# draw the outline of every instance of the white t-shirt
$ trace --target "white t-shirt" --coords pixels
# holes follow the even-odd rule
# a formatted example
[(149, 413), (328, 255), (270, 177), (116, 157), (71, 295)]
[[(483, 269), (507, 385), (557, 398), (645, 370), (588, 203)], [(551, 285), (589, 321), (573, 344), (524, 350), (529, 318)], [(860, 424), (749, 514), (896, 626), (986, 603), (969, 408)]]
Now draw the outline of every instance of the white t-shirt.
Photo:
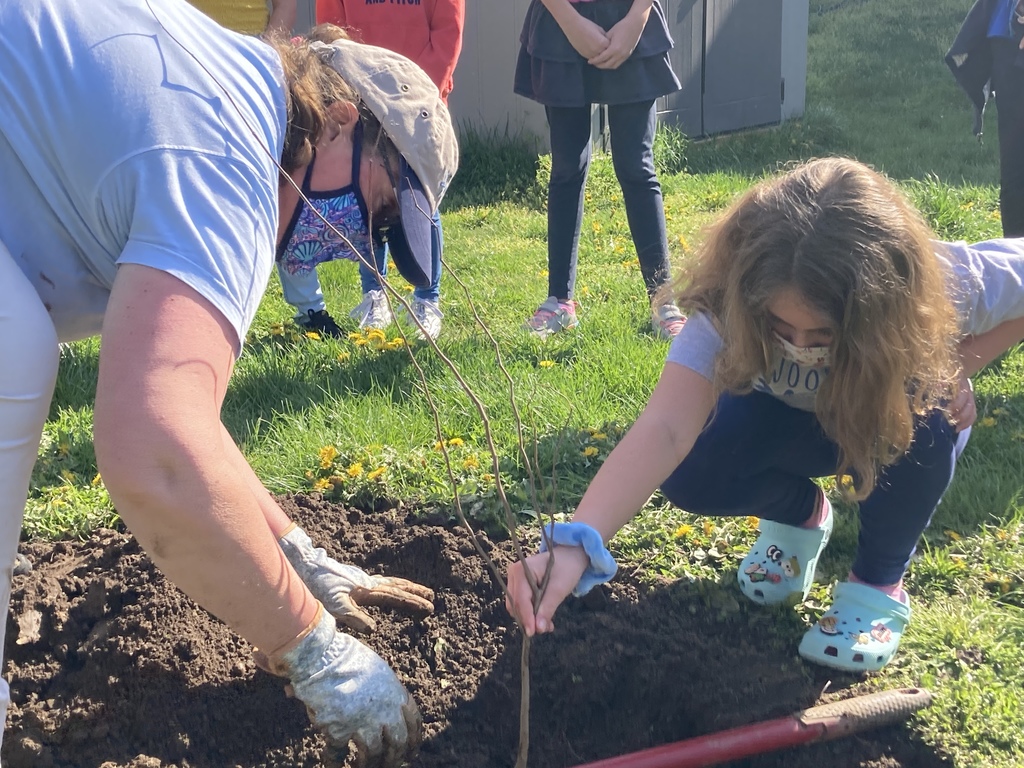
[(262, 41), (225, 30), (183, 0), (20, 0), (0, 3), (0, 238), (42, 298), (63, 341), (98, 333), (118, 264), (143, 264), (176, 276), (214, 304), (244, 340), (273, 266), (278, 210), (278, 172), (274, 162), (280, 157), (286, 120), (284, 80), (279, 56)]
[[(946, 262), (949, 269), (949, 291), (960, 320), (960, 329), (965, 336), (982, 334), (1007, 321), (1024, 317), (1024, 239), (1000, 239), (972, 244), (961, 242), (936, 244), (936, 258)], [(755, 390), (768, 393), (801, 410), (813, 411), (817, 392), (829, 370), (810, 367), (777, 356), (770, 369), (751, 384)], [(708, 316), (699, 312), (689, 319), (670, 347), (667, 362), (684, 366), (711, 380), (716, 357), (722, 346), (721, 336)]]

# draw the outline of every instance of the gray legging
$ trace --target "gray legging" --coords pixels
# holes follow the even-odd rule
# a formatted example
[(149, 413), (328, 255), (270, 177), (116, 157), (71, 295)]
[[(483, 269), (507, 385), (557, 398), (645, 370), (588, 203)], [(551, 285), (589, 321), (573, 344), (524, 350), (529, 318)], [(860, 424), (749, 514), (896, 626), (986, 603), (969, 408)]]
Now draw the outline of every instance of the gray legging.
[[(652, 297), (669, 278), (668, 248), (662, 194), (653, 163), (653, 144), (656, 126), (655, 101), (609, 105), (608, 112), (613, 164), (622, 192), (630, 229), (648, 295)], [(548, 194), (548, 241), (549, 295), (564, 300), (572, 298), (575, 285), (579, 238), (582, 222), (585, 184), (591, 157), (591, 107), (548, 107), (546, 111), (550, 132), (552, 166)]]

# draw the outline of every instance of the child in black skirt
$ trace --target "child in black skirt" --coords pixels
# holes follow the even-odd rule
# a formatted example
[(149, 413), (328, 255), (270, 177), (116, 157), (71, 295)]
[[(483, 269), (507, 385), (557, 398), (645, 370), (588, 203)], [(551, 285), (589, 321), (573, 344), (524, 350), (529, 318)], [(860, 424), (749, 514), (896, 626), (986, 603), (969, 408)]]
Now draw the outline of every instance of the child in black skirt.
[(673, 338), (683, 326), (684, 317), (674, 303), (662, 303), (657, 299), (670, 277), (667, 237), (661, 189), (653, 164), (653, 143), (656, 126), (656, 99), (681, 88), (667, 54), (674, 47), (659, 0), (533, 0), (526, 15), (515, 77), (514, 92), (544, 104), (549, 125), (552, 163), (548, 194), (548, 296), (526, 325), (542, 337), (578, 324), (573, 297), (586, 179), (590, 161), (591, 104), (607, 104), (613, 164), (622, 191), (629, 226), (652, 309), (652, 329), (661, 338)]

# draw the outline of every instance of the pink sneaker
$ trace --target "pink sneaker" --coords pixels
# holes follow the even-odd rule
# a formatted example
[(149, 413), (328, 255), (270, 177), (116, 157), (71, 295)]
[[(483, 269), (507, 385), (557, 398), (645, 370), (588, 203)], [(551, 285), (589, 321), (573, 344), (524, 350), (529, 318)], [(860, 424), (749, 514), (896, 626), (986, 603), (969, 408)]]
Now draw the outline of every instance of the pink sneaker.
[(563, 302), (552, 296), (539, 306), (531, 318), (525, 322), (525, 327), (543, 338), (553, 333), (576, 327), (578, 323), (576, 312), (576, 303), (571, 300)]
[(652, 309), (652, 328), (657, 338), (671, 340), (681, 331), (686, 320), (680, 309), (673, 303), (667, 303)]

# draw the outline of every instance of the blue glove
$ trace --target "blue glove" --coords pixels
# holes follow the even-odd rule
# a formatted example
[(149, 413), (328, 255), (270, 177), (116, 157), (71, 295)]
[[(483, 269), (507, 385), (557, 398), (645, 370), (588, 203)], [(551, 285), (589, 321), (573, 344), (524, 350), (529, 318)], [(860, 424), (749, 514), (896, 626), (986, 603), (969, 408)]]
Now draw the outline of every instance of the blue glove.
[[(549, 524), (548, 534), (553, 544), (561, 546), (577, 546), (583, 548), (589, 559), (589, 564), (573, 591), (573, 596), (580, 597), (588, 593), (593, 587), (611, 581), (617, 570), (617, 565), (609, 551), (605, 547), (601, 536), (597, 530), (587, 524), (578, 522), (556, 523)], [(542, 538), (540, 552), (547, 551), (546, 539)]]

